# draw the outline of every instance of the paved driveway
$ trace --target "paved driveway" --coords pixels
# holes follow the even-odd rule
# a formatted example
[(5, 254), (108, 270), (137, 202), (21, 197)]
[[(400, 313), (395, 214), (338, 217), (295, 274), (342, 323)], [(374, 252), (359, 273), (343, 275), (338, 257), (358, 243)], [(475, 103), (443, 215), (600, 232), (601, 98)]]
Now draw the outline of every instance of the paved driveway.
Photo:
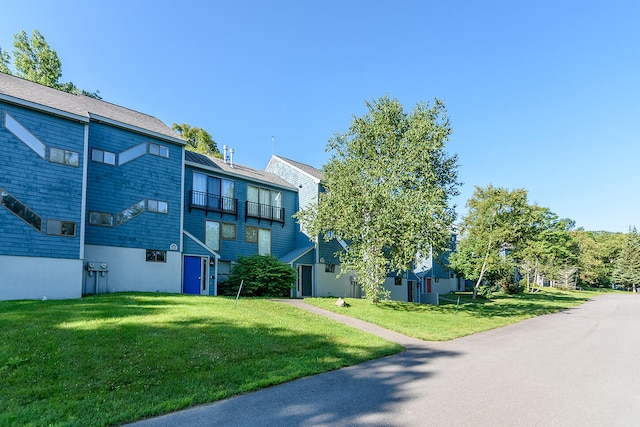
[(424, 342), (402, 336), (347, 317), (347, 322), (405, 345), (406, 352), (340, 370), (305, 378), (245, 395), (133, 424), (137, 426), (482, 426), (640, 426), (640, 295), (602, 295), (579, 307), (556, 314), (534, 318), (506, 327), (443, 343)]

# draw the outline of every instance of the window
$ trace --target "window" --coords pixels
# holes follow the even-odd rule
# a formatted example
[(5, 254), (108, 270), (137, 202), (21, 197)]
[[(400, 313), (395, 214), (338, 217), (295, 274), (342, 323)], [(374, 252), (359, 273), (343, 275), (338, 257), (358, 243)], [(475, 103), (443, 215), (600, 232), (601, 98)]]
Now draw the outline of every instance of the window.
[(400, 277), (396, 277), (394, 282), (395, 284), (395, 286), (402, 286), (402, 278)]
[(115, 165), (115, 153), (97, 149), (92, 149), (92, 161), (103, 163), (111, 165)]
[(222, 223), (221, 226), (221, 238), (225, 240), (236, 240), (236, 224), (230, 223)]
[(258, 243), (258, 253), (261, 255), (271, 255), (271, 230), (248, 226), (245, 229), (245, 241), (249, 243)]
[(147, 202), (147, 207), (148, 211), (153, 212), (164, 213), (168, 213), (168, 204), (167, 202), (149, 199)]
[(79, 153), (71, 151), (60, 149), (54, 148), (50, 148), (49, 157), (49, 161), (55, 163), (63, 164), (77, 167), (79, 164)]
[(153, 155), (159, 156), (167, 158), (169, 157), (169, 148), (165, 146), (157, 144), (151, 143), (149, 145), (149, 153)]
[(45, 159), (45, 155), (46, 145), (39, 140), (25, 128), (9, 114), (5, 111), (5, 127), (11, 132), (26, 145), (30, 148), (43, 159)]
[(198, 206), (213, 210), (229, 212), (236, 212), (235, 195), (235, 185), (234, 181), (219, 178), (205, 175), (200, 173), (193, 172), (192, 197), (192, 204)]
[(248, 215), (253, 217), (270, 219), (274, 220), (283, 221), (282, 199), (281, 192), (252, 186), (248, 186), (247, 191), (247, 211)]
[(249, 243), (258, 243), (258, 228), (254, 227), (246, 227), (245, 230), (245, 241)]
[(145, 201), (141, 200), (127, 208), (118, 213), (116, 217), (116, 221), (117, 227), (125, 223), (144, 212), (145, 208)]
[(205, 221), (205, 244), (211, 249), (215, 251), (220, 251), (220, 223), (213, 221)]
[(109, 213), (106, 213), (90, 211), (89, 214), (89, 224), (94, 225), (112, 227), (113, 225), (113, 215)]
[(42, 218), (32, 210), (25, 205), (0, 186), (0, 204), (6, 208), (41, 233), (42, 227)]
[(46, 227), (46, 234), (51, 235), (75, 237), (76, 223), (69, 221), (64, 221), (48, 219)]
[(147, 153), (147, 143), (143, 143), (124, 151), (119, 154), (119, 165), (122, 165), (131, 161)]
[(271, 230), (267, 229), (263, 229), (259, 228), (258, 231), (258, 253), (261, 255), (271, 255)]
[(325, 272), (330, 273), (335, 273), (335, 264), (325, 264)]
[(166, 263), (166, 250), (159, 250), (147, 249), (146, 252), (146, 262), (159, 262)]

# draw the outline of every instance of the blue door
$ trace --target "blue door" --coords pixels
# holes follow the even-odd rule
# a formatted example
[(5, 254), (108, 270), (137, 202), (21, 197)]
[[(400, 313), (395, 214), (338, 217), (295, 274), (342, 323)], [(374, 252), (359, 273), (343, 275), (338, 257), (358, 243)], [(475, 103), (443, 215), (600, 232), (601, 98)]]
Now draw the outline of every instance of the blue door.
[(183, 293), (198, 295), (200, 294), (201, 276), (201, 257), (184, 256), (183, 283)]

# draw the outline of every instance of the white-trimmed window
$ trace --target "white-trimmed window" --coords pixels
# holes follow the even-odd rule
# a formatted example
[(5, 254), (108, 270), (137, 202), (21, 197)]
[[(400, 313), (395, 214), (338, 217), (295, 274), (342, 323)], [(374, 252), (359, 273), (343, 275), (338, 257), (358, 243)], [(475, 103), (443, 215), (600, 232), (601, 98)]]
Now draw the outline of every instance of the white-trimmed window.
[(122, 165), (131, 161), (146, 154), (147, 152), (147, 143), (142, 143), (120, 153), (119, 156), (119, 160), (118, 165)]
[(92, 149), (91, 157), (92, 161), (93, 161), (110, 165), (115, 165), (116, 161), (116, 157), (115, 153), (98, 149)]
[(46, 145), (43, 143), (36, 137), (32, 134), (7, 112), (5, 112), (5, 127), (26, 145), (30, 148), (43, 159), (45, 159)]
[(114, 220), (113, 214), (109, 213), (90, 211), (89, 214), (89, 224), (94, 225), (102, 226), (111, 227), (113, 226)]
[(61, 236), (74, 237), (76, 233), (76, 223), (71, 221), (65, 221), (59, 220), (47, 219), (46, 226), (46, 234), (51, 235)]
[(147, 202), (147, 210), (151, 212), (164, 213), (168, 213), (168, 204), (167, 202), (149, 199)]
[(49, 160), (50, 162), (62, 164), (77, 167), (79, 166), (79, 153), (67, 150), (60, 149), (51, 147), (49, 151)]
[(165, 146), (153, 143), (149, 143), (149, 152), (150, 154), (162, 157), (169, 158), (169, 148)]
[(220, 251), (221, 230), (220, 223), (215, 221), (205, 221), (205, 244), (211, 249), (215, 251)]

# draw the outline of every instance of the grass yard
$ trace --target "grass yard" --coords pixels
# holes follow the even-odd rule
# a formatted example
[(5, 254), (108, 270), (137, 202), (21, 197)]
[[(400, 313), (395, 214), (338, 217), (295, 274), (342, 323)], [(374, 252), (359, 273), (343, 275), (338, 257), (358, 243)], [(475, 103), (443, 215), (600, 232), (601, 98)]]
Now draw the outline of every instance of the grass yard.
[(444, 296), (451, 299), (461, 298), (458, 310), (455, 303), (441, 301), (441, 305), (437, 306), (424, 304), (386, 301), (375, 305), (363, 299), (345, 299), (351, 307), (339, 307), (335, 305), (336, 298), (305, 298), (305, 302), (327, 310), (351, 316), (409, 336), (428, 341), (444, 341), (515, 323), (527, 318), (555, 312), (579, 305), (601, 292), (589, 291), (563, 291), (551, 288), (546, 288), (537, 294), (497, 295), (490, 299), (478, 299), (473, 302), (469, 293), (461, 293)]
[(0, 301), (0, 379), (0, 426), (104, 426), (121, 424), (254, 390), (300, 377), (340, 368), (401, 351), (400, 346), (284, 304), (259, 299), (241, 300), (235, 309), (233, 299), (179, 295), (126, 293), (94, 296), (76, 300), (54, 301)]

